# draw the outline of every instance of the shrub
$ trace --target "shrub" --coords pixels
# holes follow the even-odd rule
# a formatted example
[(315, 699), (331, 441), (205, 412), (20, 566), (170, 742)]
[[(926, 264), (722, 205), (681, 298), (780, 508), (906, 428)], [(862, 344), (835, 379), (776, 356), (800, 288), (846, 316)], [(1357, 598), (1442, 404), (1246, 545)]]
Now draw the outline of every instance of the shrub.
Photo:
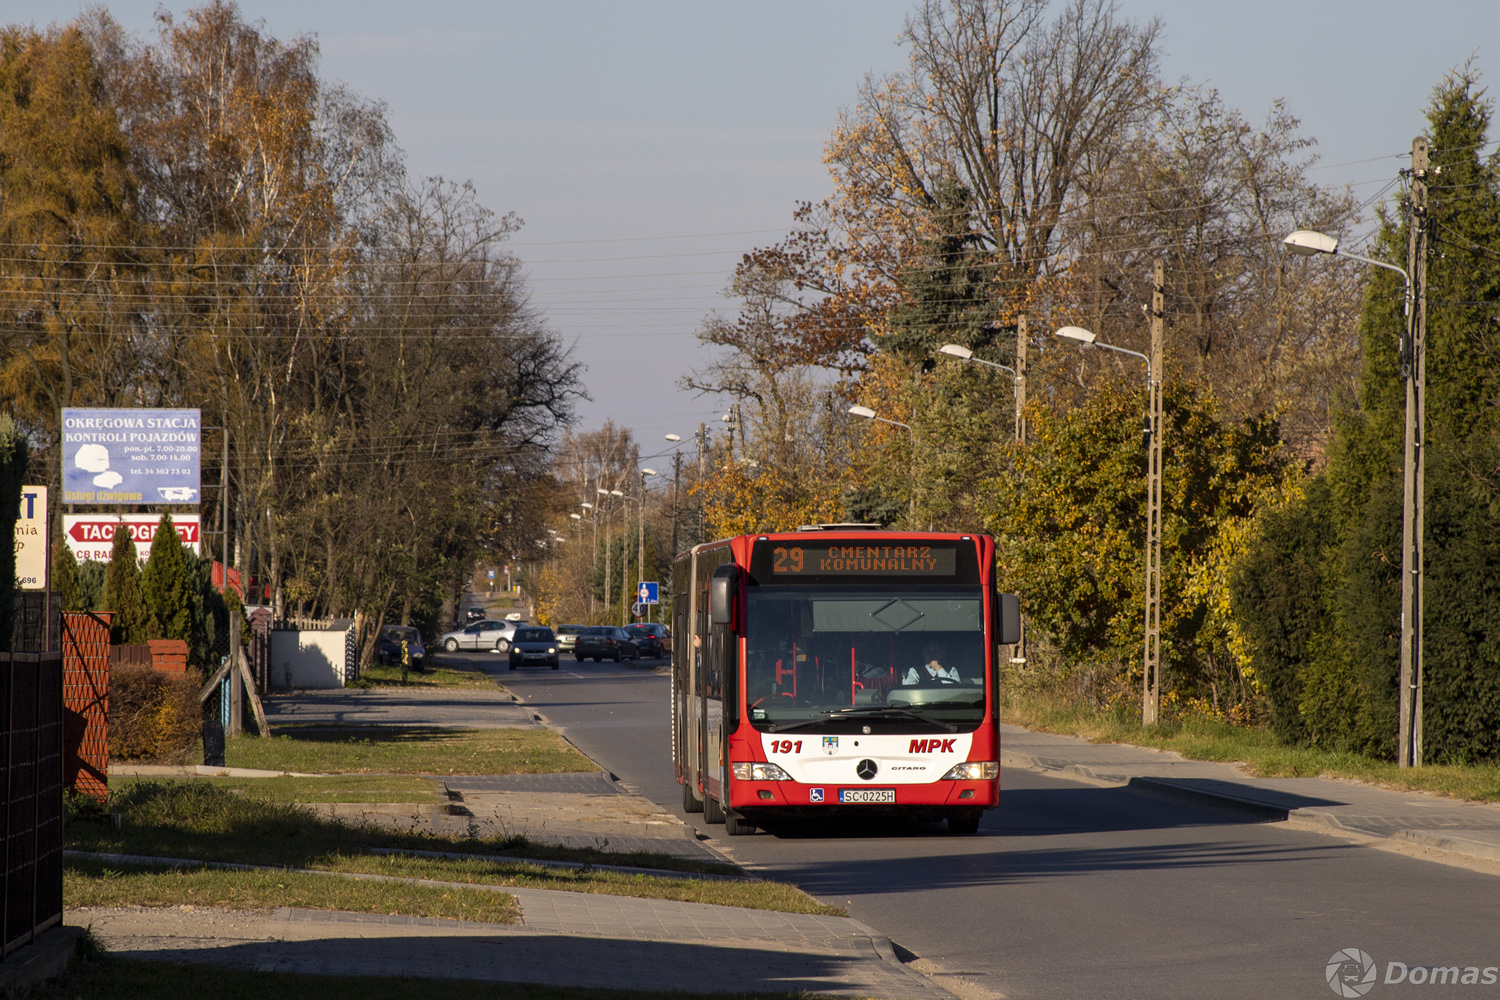
[(143, 667), (122, 667), (111, 671), (110, 686), (109, 751), (111, 759), (182, 763), (199, 736), (202, 714), (197, 697), (199, 682), (196, 674), (171, 674)]

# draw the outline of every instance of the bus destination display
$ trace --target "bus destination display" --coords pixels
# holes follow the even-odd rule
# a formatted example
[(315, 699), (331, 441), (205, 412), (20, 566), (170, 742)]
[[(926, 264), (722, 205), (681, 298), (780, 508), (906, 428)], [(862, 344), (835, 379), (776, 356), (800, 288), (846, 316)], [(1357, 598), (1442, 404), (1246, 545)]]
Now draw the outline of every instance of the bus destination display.
[(870, 575), (901, 576), (952, 576), (955, 572), (955, 548), (948, 546), (885, 544), (876, 545), (848, 543), (819, 546), (806, 545), (774, 546), (772, 567), (773, 577), (823, 576), (845, 576), (854, 577)]

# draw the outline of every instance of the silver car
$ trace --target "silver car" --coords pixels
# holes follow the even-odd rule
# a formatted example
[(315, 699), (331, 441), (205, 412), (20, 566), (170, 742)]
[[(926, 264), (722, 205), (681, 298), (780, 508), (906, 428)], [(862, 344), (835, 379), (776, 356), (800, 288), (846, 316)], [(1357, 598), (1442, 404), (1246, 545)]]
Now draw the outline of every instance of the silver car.
[(447, 652), (456, 652), (460, 650), (487, 650), (504, 653), (509, 651), (516, 628), (525, 623), (493, 619), (486, 619), (467, 626), (462, 629), (445, 633), (438, 641)]
[(579, 624), (561, 624), (555, 627), (558, 648), (560, 652), (573, 652), (577, 636), (586, 626)]

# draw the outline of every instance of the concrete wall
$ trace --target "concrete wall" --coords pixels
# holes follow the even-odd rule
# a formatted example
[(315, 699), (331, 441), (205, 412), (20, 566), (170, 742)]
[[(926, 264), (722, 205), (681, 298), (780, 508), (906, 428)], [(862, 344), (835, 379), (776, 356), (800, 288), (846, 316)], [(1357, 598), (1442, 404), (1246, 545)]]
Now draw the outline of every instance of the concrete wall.
[(276, 689), (342, 688), (351, 675), (347, 652), (349, 628), (327, 630), (289, 630), (273, 629), (270, 633), (270, 686)]

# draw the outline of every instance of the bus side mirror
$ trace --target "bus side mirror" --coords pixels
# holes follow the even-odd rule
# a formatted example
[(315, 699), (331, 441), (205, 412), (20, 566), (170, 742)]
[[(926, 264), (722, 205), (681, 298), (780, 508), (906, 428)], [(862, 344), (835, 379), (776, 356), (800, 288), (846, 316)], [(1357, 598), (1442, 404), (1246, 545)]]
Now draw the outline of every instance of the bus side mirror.
[(709, 590), (709, 615), (710, 623), (716, 625), (731, 625), (733, 621), (734, 602), (738, 587), (738, 567), (733, 564), (726, 564), (715, 569), (710, 579)]
[(996, 632), (998, 644), (1011, 645), (1018, 643), (1021, 638), (1021, 619), (1018, 594), (998, 594)]

